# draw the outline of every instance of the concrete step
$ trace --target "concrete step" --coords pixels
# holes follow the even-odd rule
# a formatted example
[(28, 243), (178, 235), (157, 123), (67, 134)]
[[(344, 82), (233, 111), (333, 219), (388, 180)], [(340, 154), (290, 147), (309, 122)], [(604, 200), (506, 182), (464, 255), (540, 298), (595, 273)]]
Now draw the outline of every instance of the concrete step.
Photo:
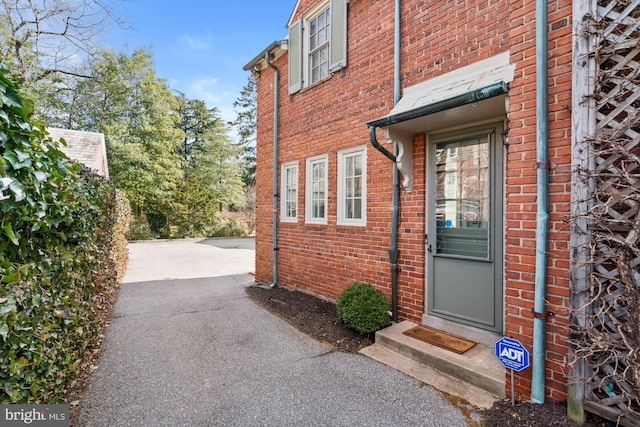
[(478, 344), (462, 355), (441, 348), (404, 335), (403, 332), (415, 326), (414, 322), (404, 321), (377, 332), (374, 344), (362, 350), (362, 353), (451, 395), (459, 397), (480, 408), (489, 408), (495, 400), (505, 396), (505, 369), (495, 356), (493, 348)]

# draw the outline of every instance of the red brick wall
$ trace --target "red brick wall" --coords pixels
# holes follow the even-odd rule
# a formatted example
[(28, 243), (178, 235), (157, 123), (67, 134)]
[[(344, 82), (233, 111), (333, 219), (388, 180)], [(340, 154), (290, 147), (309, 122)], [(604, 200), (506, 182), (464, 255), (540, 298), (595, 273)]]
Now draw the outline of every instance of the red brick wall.
[[(298, 223), (278, 223), (278, 282), (282, 285), (334, 299), (353, 281), (372, 282), (390, 297), (388, 254), (391, 218), (392, 163), (370, 146), (366, 121), (387, 113), (393, 105), (393, 2), (357, 2), (349, 7), (349, 67), (293, 95), (288, 96), (286, 56), (275, 62), (281, 73), (279, 163), (298, 161)], [(263, 70), (259, 78), (258, 159), (257, 231), (258, 237), (256, 275), (257, 281), (272, 282), (272, 151), (273, 91), (268, 87), (274, 79), (271, 70)], [(363, 227), (337, 225), (337, 199), (336, 194), (337, 154), (340, 150), (359, 145), (367, 146), (367, 226)], [(328, 225), (306, 224), (304, 215), (305, 187), (305, 158), (322, 154), (328, 155)], [(421, 290), (407, 291), (409, 295), (418, 295), (418, 300), (409, 304), (413, 312), (409, 315), (416, 321), (422, 313)], [(296, 19), (315, 5), (317, 1), (302, 1), (298, 9)]]
[[(366, 122), (388, 113), (393, 106), (393, 57), (394, 3), (387, 0), (355, 1), (348, 6), (348, 67), (292, 96), (288, 96), (286, 55), (275, 62), (280, 71), (280, 108), (279, 163), (298, 161), (298, 223), (278, 223), (278, 284), (333, 299), (353, 281), (368, 281), (390, 296), (390, 270), (387, 252), (391, 227), (392, 163), (370, 145)], [(515, 80), (510, 85), (509, 137), (510, 147), (506, 160), (505, 183), (505, 335), (520, 340), (531, 350), (533, 317), (536, 211), (535, 62), (535, 0), (489, 1), (403, 0), (401, 87), (407, 87), (509, 49), (512, 63), (516, 64)], [(566, 400), (566, 379), (568, 283), (568, 227), (570, 180), (571, 1), (556, 1), (549, 4), (550, 125), (551, 189), (548, 297), (549, 310), (557, 314), (548, 323), (547, 362), (547, 396), (552, 400)], [(425, 231), (425, 135), (414, 136), (413, 192), (401, 192), (399, 240), (399, 318), (419, 322), (424, 311), (425, 257), (423, 239)], [(265, 68), (258, 78), (257, 224), (256, 279), (269, 284), (272, 280), (273, 71)], [(337, 151), (357, 145), (367, 145), (367, 223), (365, 227), (342, 226), (336, 224), (336, 189)], [(321, 154), (328, 155), (328, 225), (311, 225), (304, 222), (305, 180), (305, 158)], [(516, 376), (516, 395), (528, 401), (532, 374), (530, 368)], [(301, 1), (294, 20), (300, 17), (316, 4), (316, 0)]]
[[(506, 306), (505, 335), (519, 340), (531, 350), (533, 342), (533, 305), (534, 299), (537, 193), (536, 148), (536, 113), (535, 0), (511, 2), (512, 11), (510, 36), (511, 60), (517, 67), (514, 81), (510, 84), (509, 141), (510, 145), (506, 163), (506, 183), (505, 302)], [(548, 256), (547, 309), (555, 314), (547, 322), (546, 361), (546, 397), (554, 401), (566, 400), (568, 338), (569, 276), (569, 234), (571, 151), (570, 131), (571, 127), (571, 1), (549, 2), (549, 156), (552, 166), (550, 173), (550, 220)], [(530, 397), (531, 368), (515, 376), (516, 396), (525, 400)]]

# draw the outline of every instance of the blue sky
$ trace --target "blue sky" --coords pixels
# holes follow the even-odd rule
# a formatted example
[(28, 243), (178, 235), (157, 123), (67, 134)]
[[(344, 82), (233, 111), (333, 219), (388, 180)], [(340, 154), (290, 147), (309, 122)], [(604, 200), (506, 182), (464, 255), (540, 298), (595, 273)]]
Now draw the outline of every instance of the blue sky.
[(188, 98), (204, 100), (209, 107), (219, 107), (224, 120), (234, 119), (232, 107), (249, 75), (241, 68), (274, 41), (284, 39), (287, 34), (286, 24), (296, 0), (222, 0), (132, 0), (123, 4), (122, 12), (133, 28), (125, 31), (114, 28), (106, 38), (107, 45), (115, 50), (130, 52), (140, 47), (151, 48), (158, 77), (165, 78), (172, 89), (185, 93)]

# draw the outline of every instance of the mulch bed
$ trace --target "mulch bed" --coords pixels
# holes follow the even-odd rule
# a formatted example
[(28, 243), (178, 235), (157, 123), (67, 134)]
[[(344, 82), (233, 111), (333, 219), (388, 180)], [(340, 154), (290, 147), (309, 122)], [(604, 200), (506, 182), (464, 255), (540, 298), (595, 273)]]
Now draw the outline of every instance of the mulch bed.
[(272, 289), (266, 289), (255, 287), (249, 287), (245, 290), (252, 300), (272, 313), (282, 318), (302, 332), (317, 340), (325, 343), (337, 350), (352, 353), (356, 353), (361, 349), (373, 344), (373, 337), (362, 335), (351, 329), (336, 315), (336, 304), (298, 291), (293, 291), (280, 287), (276, 287)]
[[(373, 343), (373, 337), (361, 335), (348, 327), (337, 315), (334, 303), (313, 296), (299, 291), (290, 290), (280, 287), (269, 289), (254, 287), (248, 287), (245, 292), (255, 302), (270, 312), (280, 317), (302, 332), (317, 340), (326, 344), (338, 351), (357, 353), (360, 349)], [(580, 425), (566, 417), (566, 405), (553, 403), (535, 404), (524, 402), (516, 402), (513, 407), (510, 400), (502, 400), (495, 403), (493, 407), (483, 412), (482, 427), (579, 427)], [(612, 424), (591, 417), (581, 426), (588, 427), (607, 427)]]

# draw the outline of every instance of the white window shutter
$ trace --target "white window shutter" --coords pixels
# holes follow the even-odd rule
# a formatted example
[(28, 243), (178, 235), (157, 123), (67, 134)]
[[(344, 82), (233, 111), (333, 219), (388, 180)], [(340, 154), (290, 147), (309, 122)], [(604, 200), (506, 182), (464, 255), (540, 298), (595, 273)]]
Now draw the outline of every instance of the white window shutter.
[(289, 29), (289, 46), (288, 50), (289, 70), (289, 93), (290, 95), (298, 91), (302, 88), (303, 73), (302, 60), (303, 56), (302, 21), (298, 19)]
[(329, 71), (334, 72), (347, 66), (347, 0), (331, 0), (331, 39), (330, 54)]

